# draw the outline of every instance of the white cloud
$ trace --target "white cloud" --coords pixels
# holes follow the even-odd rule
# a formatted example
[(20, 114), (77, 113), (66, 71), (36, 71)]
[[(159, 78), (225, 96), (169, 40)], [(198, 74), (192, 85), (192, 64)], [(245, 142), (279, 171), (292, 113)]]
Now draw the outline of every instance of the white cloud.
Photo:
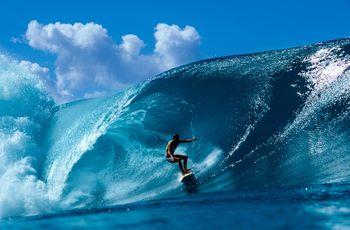
[(163, 61), (165, 65), (169, 68), (180, 65), (189, 61), (194, 60), (197, 54), (197, 49), (200, 43), (200, 38), (199, 34), (194, 27), (186, 26), (182, 29), (176, 25), (168, 25), (163, 23), (159, 23), (156, 27), (155, 37), (157, 42), (156, 43), (155, 52), (159, 54)]
[(127, 58), (131, 58), (136, 56), (139, 55), (141, 48), (145, 47), (144, 46), (144, 42), (137, 36), (132, 34), (130, 34), (122, 36), (122, 42), (120, 46), (121, 51), (125, 56)]
[[(186, 26), (183, 29), (176, 25), (169, 25), (161, 23), (156, 26), (154, 36), (156, 40), (155, 48), (153, 53), (146, 55), (141, 52), (145, 44), (138, 36), (132, 34), (124, 35), (120, 44), (115, 43), (108, 33), (107, 30), (100, 25), (93, 23), (81, 24), (83, 23), (65, 24), (59, 22), (52, 24), (44, 25), (32, 20), (28, 25), (25, 37), (29, 45), (34, 48), (54, 54), (57, 56), (55, 63), (55, 86), (58, 93), (65, 100), (70, 100), (109, 94), (134, 83), (141, 81), (170, 68), (195, 60), (200, 42), (200, 36), (194, 27)], [(30, 66), (28, 63), (29, 67), (35, 70), (35, 66)]]
[(49, 73), (49, 69), (45, 67), (41, 67), (38, 63), (33, 63), (29, 61), (23, 60), (19, 62), (19, 66), (33, 74), (46, 78), (47, 78)]
[(10, 41), (15, 44), (18, 44), (25, 43), (25, 39), (22, 37), (11, 37)]

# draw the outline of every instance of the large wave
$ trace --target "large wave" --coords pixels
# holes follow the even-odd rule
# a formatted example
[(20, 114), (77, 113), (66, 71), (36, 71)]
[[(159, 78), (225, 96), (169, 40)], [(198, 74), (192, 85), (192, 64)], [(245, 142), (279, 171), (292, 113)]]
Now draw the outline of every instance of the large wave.
[(1, 164), (0, 212), (0, 216), (28, 215), (65, 209), (108, 206), (154, 198), (160, 199), (170, 196), (185, 194), (179, 179), (179, 168), (164, 161), (164, 150), (166, 143), (176, 131), (184, 137), (199, 137), (197, 142), (181, 146), (178, 151), (190, 156), (190, 164), (197, 177), (197, 192), (209, 192), (243, 188), (308, 184), (342, 183), (349, 182), (349, 162), (350, 62), (350, 39), (342, 39), (298, 48), (205, 60), (170, 70), (150, 80), (111, 97), (86, 100), (55, 106), (36, 77), (20, 69), (16, 63), (3, 56), (0, 60), (0, 106)]

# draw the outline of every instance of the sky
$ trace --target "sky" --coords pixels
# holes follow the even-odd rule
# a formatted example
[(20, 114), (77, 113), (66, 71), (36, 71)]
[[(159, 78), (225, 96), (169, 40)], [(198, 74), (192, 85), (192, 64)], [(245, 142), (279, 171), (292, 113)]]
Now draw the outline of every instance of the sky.
[(107, 1), (103, 0), (95, 1), (46, 1), (15, 1), (3, 0), (0, 9), (0, 50), (18, 60), (20, 66), (27, 69), (45, 79), (49, 88), (58, 100), (63, 101), (106, 95), (144, 80), (167, 69), (198, 60), (207, 58), (286, 48), (350, 36), (350, 0), (289, 0), (195, 1), (184, 0), (172, 1)]

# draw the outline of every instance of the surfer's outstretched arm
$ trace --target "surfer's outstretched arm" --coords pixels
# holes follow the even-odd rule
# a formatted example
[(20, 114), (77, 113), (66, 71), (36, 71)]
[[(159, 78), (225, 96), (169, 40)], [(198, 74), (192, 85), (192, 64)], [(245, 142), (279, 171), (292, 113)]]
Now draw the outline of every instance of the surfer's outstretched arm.
[(180, 143), (185, 143), (192, 142), (197, 140), (197, 138), (193, 138), (191, 139), (187, 139), (179, 140)]

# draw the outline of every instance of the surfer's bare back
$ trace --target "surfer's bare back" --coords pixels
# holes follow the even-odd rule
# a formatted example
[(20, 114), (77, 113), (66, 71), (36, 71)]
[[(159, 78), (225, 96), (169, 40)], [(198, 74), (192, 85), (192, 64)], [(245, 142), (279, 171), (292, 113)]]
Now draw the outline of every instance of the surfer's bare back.
[[(171, 163), (175, 163), (178, 162), (180, 168), (183, 174), (189, 173), (191, 169), (187, 169), (187, 165), (188, 157), (184, 155), (174, 154), (175, 150), (180, 143), (185, 143), (192, 142), (198, 140), (195, 138), (189, 139), (185, 139), (181, 140), (179, 135), (178, 134), (174, 134), (172, 140), (168, 142), (167, 146), (166, 147), (166, 160)], [(183, 164), (182, 162), (183, 160)]]

